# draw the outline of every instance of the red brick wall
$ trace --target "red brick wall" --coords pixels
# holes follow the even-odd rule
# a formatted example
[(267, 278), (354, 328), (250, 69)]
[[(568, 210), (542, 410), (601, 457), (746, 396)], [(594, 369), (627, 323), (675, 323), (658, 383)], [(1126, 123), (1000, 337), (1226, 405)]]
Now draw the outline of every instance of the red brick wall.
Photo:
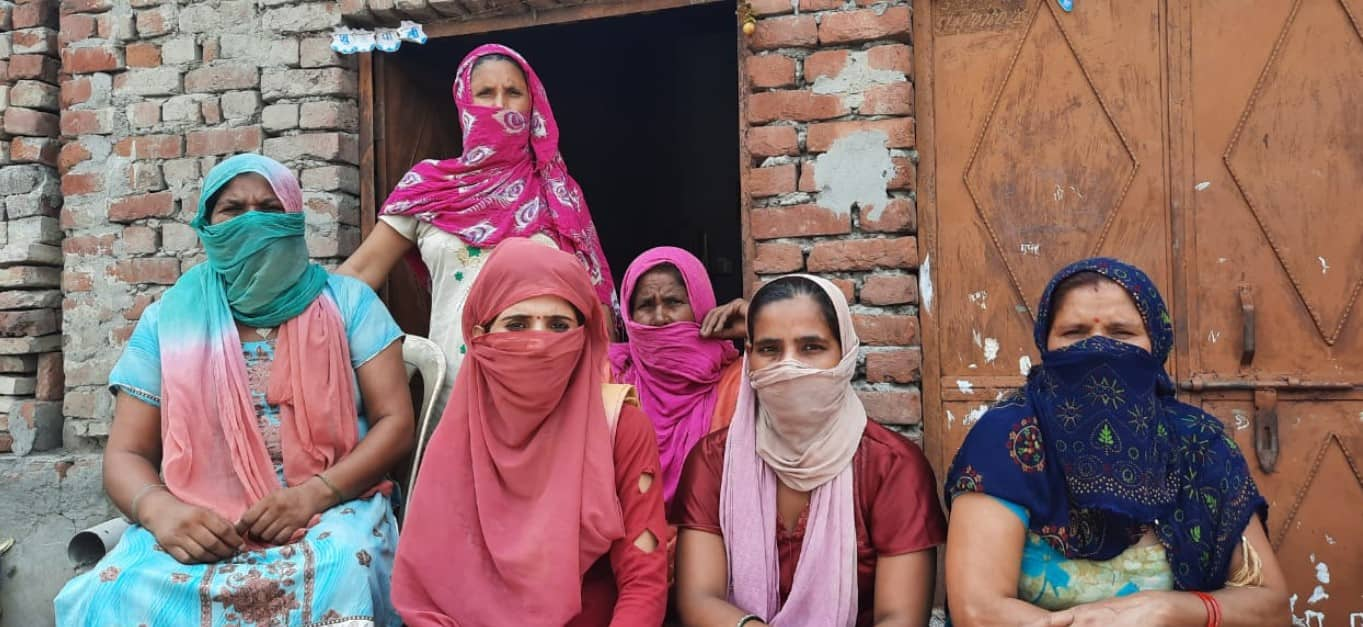
[(791, 272), (810, 272), (835, 280), (853, 302), (855, 323), (864, 347), (858, 390), (871, 416), (917, 436), (921, 419), (921, 353), (917, 309), (917, 217), (914, 194), (916, 156), (912, 74), (911, 9), (907, 1), (849, 4), (828, 0), (755, 0), (756, 29), (747, 41), (748, 56), (743, 61), (747, 88), (745, 145), (750, 158), (746, 185), (751, 198), (750, 228), (756, 246), (751, 265), (760, 281)]

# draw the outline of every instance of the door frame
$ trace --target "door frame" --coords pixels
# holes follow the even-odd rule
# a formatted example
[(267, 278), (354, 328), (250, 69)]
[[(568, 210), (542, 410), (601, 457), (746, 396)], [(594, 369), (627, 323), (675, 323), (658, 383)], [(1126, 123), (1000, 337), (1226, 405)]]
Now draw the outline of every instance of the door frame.
[[(360, 121), (359, 145), (360, 205), (361, 238), (367, 237), (375, 226), (378, 209), (391, 186), (388, 181), (379, 181), (380, 173), (385, 172), (386, 160), (384, 129), (384, 65), (390, 61), (381, 53), (370, 52), (358, 55), (358, 90)], [(424, 32), (432, 39), (511, 30), (647, 13), (734, 0), (622, 0), (606, 4), (593, 3), (506, 15), (492, 15), (476, 19), (454, 18), (423, 25)], [(747, 74), (743, 69), (750, 54), (741, 30), (734, 41), (737, 48), (738, 110), (739, 189), (738, 209), (741, 233), (741, 270), (743, 295), (749, 298), (758, 280), (752, 265), (755, 254), (755, 243), (752, 238), (750, 220), (751, 202), (749, 174), (752, 159), (746, 140), (748, 126), (746, 110), (750, 88)]]
[(945, 477), (943, 400), (941, 381), (940, 333), (931, 304), (932, 267), (931, 260), (937, 251), (938, 233), (936, 184), (937, 176), (935, 141), (934, 70), (932, 62), (934, 44), (933, 31), (935, 0), (928, 0), (914, 4), (913, 27), (914, 51), (913, 64), (916, 123), (916, 146), (919, 155), (916, 186), (916, 204), (919, 216), (918, 236), (920, 297), (919, 316), (923, 361), (921, 378), (923, 449), (937, 477)]

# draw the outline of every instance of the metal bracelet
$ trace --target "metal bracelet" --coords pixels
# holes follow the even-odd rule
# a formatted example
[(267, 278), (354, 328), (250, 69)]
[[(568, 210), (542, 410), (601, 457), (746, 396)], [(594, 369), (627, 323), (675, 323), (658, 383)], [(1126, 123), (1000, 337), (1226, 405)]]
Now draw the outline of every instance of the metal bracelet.
[(141, 521), (138, 515), (138, 506), (140, 499), (153, 489), (157, 488), (168, 489), (164, 483), (152, 483), (144, 486), (136, 493), (131, 502), (129, 512), (131, 516), (130, 522), (141, 525)]
[(314, 474), (336, 497), (336, 506), (346, 501), (345, 500), (343, 493), (321, 473)]
[(743, 627), (750, 622), (755, 621), (762, 621), (761, 617), (753, 614), (748, 614), (739, 619), (734, 627)]

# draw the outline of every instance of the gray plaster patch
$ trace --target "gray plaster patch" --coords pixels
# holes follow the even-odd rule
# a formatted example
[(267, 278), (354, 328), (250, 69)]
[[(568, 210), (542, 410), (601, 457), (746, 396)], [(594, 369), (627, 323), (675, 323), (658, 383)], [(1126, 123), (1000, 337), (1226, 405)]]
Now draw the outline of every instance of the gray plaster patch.
[(870, 67), (866, 51), (851, 53), (842, 71), (835, 77), (820, 76), (816, 79), (811, 89), (818, 94), (861, 93), (874, 86), (904, 81), (906, 77), (904, 73), (898, 71), (882, 69), (874, 69)]
[(894, 166), (887, 148), (888, 136), (881, 131), (862, 131), (847, 136), (835, 142), (829, 151), (820, 155), (815, 161), (815, 184), (819, 190), (817, 205), (842, 214), (850, 214), (854, 206), (873, 206), (869, 219), (878, 219), (889, 201), (887, 187), (894, 174)]

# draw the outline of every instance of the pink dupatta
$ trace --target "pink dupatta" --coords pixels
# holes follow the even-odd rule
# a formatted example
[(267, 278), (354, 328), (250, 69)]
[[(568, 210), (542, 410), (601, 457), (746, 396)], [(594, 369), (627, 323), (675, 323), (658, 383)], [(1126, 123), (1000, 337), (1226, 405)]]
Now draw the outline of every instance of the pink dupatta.
[[(454, 159), (421, 161), (405, 174), (380, 210), (380, 214), (412, 216), (450, 233), (472, 246), (489, 249), (508, 237), (529, 237), (542, 232), (552, 238), (560, 249), (574, 255), (587, 270), (599, 301), (609, 304), (614, 300), (614, 283), (581, 187), (570, 176), (558, 149), (559, 130), (542, 83), (528, 63), (513, 49), (490, 43), (473, 50), (459, 65), (453, 92), (463, 134), (464, 154)], [(532, 97), (532, 111), (528, 119), (519, 112), (475, 105), (470, 81), (477, 58), (496, 53), (514, 59), (524, 72)], [(423, 278), (430, 278), (418, 255), (410, 258)]]

